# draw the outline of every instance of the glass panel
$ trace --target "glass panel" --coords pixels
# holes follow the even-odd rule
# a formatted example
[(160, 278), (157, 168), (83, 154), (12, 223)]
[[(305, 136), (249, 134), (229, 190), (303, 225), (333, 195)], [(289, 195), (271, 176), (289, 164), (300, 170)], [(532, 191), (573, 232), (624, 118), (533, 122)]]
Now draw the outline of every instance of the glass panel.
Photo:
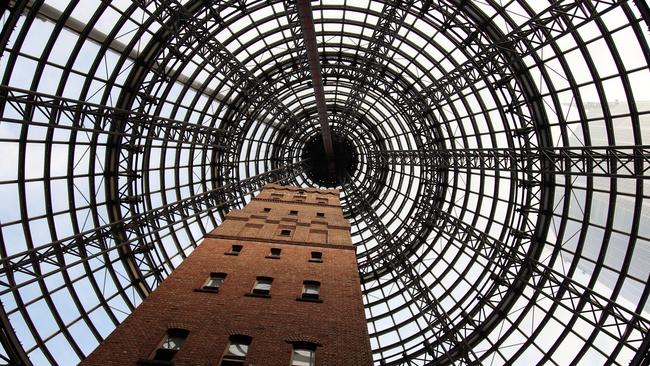
[(248, 344), (238, 343), (234, 343), (234, 342), (229, 345), (227, 353), (228, 355), (242, 357), (246, 357), (249, 345)]
[(301, 349), (294, 349), (293, 357), (291, 366), (313, 366), (315, 363), (315, 353), (313, 350)]
[(319, 293), (319, 286), (317, 285), (304, 285), (304, 294), (309, 294), (318, 295)]
[(270, 291), (271, 287), (271, 282), (267, 280), (258, 280), (255, 286), (255, 290), (264, 291)]
[(216, 288), (220, 287), (224, 280), (224, 278), (216, 277), (211, 277), (207, 282), (205, 286), (207, 287), (211, 287)]
[(164, 349), (173, 350), (179, 350), (185, 340), (185, 338), (181, 336), (174, 336), (168, 335), (164, 342), (163, 343), (160, 348)]

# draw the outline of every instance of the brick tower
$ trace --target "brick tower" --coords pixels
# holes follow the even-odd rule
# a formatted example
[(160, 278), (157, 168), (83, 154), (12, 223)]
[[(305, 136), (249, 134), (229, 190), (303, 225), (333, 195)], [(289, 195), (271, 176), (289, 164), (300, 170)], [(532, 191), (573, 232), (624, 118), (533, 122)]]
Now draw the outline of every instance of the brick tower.
[(233, 365), (284, 366), (295, 365), (370, 365), (372, 361), (362, 301), (354, 248), (351, 242), (349, 223), (343, 217), (338, 191), (334, 189), (322, 190), (269, 184), (244, 209), (231, 212), (220, 226), (207, 236), (192, 254), (81, 364), (101, 366), (146, 365), (228, 366)]

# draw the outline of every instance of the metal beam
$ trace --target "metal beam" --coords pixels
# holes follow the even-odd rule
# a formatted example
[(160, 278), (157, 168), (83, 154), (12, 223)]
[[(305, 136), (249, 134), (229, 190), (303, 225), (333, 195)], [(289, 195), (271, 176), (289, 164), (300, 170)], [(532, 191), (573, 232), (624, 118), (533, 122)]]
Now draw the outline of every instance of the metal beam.
[(385, 65), (388, 61), (387, 55), (392, 51), (393, 44), (414, 1), (410, 0), (394, 0), (386, 3), (383, 8), (377, 24), (374, 29), (360, 66), (353, 71), (354, 75), (351, 78), (353, 85), (350, 89), (350, 93), (347, 98), (344, 109), (345, 117), (341, 122), (348, 123), (356, 116), (360, 114), (360, 108), (362, 103), (370, 88), (374, 86), (373, 80), (377, 75), (381, 74)]
[(325, 102), (324, 91), (319, 57), (316, 40), (313, 16), (310, 0), (297, 0), (297, 7), (302, 27), (303, 36), (307, 54), (307, 58), (311, 75), (318, 114), (324, 148), (327, 159), (329, 163), (329, 169), (334, 174), (334, 152), (327, 114), (327, 108)]
[[(410, 261), (405, 250), (406, 244), (393, 237), (364, 196), (357, 187), (353, 180), (349, 179), (343, 187), (346, 197), (354, 197), (364, 221), (375, 239), (382, 245), (386, 252), (381, 263), (375, 264), (383, 264), (393, 272), (395, 276), (402, 284), (403, 288), (410, 296), (413, 302), (423, 316), (429, 329), (434, 337), (438, 347), (432, 348), (432, 355), (436, 360), (465, 365), (473, 364), (478, 358), (471, 349), (460, 334), (454, 329), (453, 322), (442, 306), (432, 294), (429, 287)], [(462, 353), (451, 353), (450, 351), (458, 348), (463, 349)]]
[(0, 353), (0, 363), (4, 365), (20, 366), (27, 365), (32, 365), (23, 347), (11, 325), (8, 317), (5, 311), (5, 305), (0, 301), (0, 342), (1, 346)]
[(285, 15), (287, 19), (290, 31), (292, 35), (291, 39), (295, 48), (289, 51), (292, 55), (293, 60), (292, 73), (297, 74), (297, 79), (302, 80), (308, 78), (309, 69), (309, 65), (307, 57), (307, 50), (305, 44), (305, 39), (302, 28), (301, 18), (297, 9), (298, 5), (296, 0), (284, 0), (283, 3), (285, 10)]
[[(551, 3), (543, 10), (521, 24), (509, 33), (495, 39), (486, 34), (485, 29), (488, 23), (483, 27), (468, 23), (454, 25), (467, 34), (466, 47), (477, 51), (467, 61), (448, 71), (439, 79), (434, 81), (421, 92), (426, 99), (428, 107), (439, 108), (446, 104), (445, 100), (452, 96), (457, 95), (464, 89), (481, 81), (487, 81), (487, 75), (500, 79), (494, 84), (498, 87), (504, 87), (512, 84), (515, 77), (510, 69), (513, 65), (513, 61), (523, 59), (526, 55), (530, 55), (551, 42), (619, 6), (626, 2), (619, 0), (602, 0), (589, 4), (582, 0), (560, 0)], [(469, 6), (462, 0), (438, 0), (434, 8), (452, 8), (463, 7), (466, 12)], [(517, 105), (513, 103), (511, 112), (516, 113)]]
[[(176, 120), (139, 112), (134, 110), (128, 110), (112, 107), (26, 90), (0, 84), (0, 119), (5, 122), (18, 123), (26, 123), (32, 125), (40, 125), (44, 127), (66, 129), (140, 139), (172, 141), (191, 144), (197, 146), (215, 147), (220, 136), (228, 132), (223, 129)], [(120, 131), (111, 130), (111, 126), (118, 121), (126, 126), (124, 130)], [(44, 121), (35, 121), (32, 116), (36, 112), (44, 117)], [(124, 149), (140, 149), (137, 145), (124, 145)], [(22, 119), (10, 118), (12, 112), (20, 115)]]
[[(218, 1), (209, 3), (197, 0), (184, 4), (176, 0), (139, 0), (135, 3), (152, 19), (162, 27), (134, 64), (117, 104), (122, 109), (132, 109), (136, 104), (142, 114), (156, 113), (162, 102), (150, 96), (160, 88), (165, 88), (169, 85), (165, 65), (186, 64), (194, 57), (201, 57), (230, 78), (244, 100), (242, 105), (231, 104), (231, 118), (222, 127), (229, 132), (220, 136), (216, 143), (221, 149), (213, 149), (217, 161), (236, 161), (248, 127), (255, 118), (249, 109), (266, 103), (272, 114), (282, 121), (294, 118), (290, 111), (272, 94), (268, 94), (253, 74), (221, 43), (214, 37), (210, 36), (214, 30), (208, 22), (216, 18), (223, 8), (233, 5)], [(139, 188), (140, 181), (137, 169), (132, 163), (137, 160), (138, 150), (126, 150), (124, 146), (137, 145), (138, 137), (124, 138), (118, 134), (109, 137), (105, 164), (107, 176), (105, 186), (109, 218), (112, 223), (118, 223), (126, 218), (138, 215), (136, 204), (125, 204)], [(120, 247), (119, 251), (132, 281), (138, 283), (137, 289), (143, 298), (151, 291), (144, 277), (157, 269), (157, 260), (147, 251), (142, 251), (142, 258), (138, 258), (128, 247)], [(215, 170), (216, 186), (223, 187), (238, 183), (238, 167), (233, 164), (220, 164)], [(138, 241), (137, 248), (149, 245), (146, 238), (118, 224), (112, 224), (112, 230), (118, 242), (124, 242), (134, 236)], [(112, 127), (113, 132), (137, 134), (128, 123), (115, 123)], [(225, 191), (218, 191), (222, 201), (226, 201)], [(243, 195), (238, 201), (243, 203)]]
[[(524, 286), (532, 288), (538, 295), (542, 295), (607, 335), (637, 350), (650, 331), (650, 320), (612, 300), (553, 268), (553, 266), (533, 257), (521, 246), (514, 247), (505, 243), (440, 209), (434, 209), (436, 219), (430, 223), (445, 237), (471, 250), (490, 262), (496, 263), (498, 269), (503, 270), (499, 276), (495, 278), (495, 287), (499, 287), (501, 291), (507, 291), (512, 288)], [(523, 270), (531, 275), (527, 280), (520, 275)], [(506, 267), (500, 264), (506, 262), (510, 263)], [(513, 230), (513, 235), (517, 235), (517, 230)], [(476, 334), (477, 338), (482, 338), (481, 334)], [(459, 331), (467, 331), (464, 327)], [(492, 302), (489, 298), (483, 300)]]
[(375, 152), (369, 154), (370, 159), (393, 165), (425, 165), (433, 169), (446, 170), (500, 170), (517, 172), (550, 173), (559, 176), (564, 175), (643, 179), (650, 179), (650, 145), (638, 145), (636, 146), (598, 146), (564, 147), (469, 149), (438, 150), (428, 151), (406, 150), (399, 150)]
[[(420, 195), (414, 199), (416, 214), (411, 216), (410, 225), (404, 229), (401, 235), (391, 235), (385, 228), (383, 223), (358, 190), (354, 194), (354, 203), (360, 206), (360, 215), (381, 247), (381, 254), (358, 264), (364, 283), (385, 276), (388, 271), (393, 272), (397, 281), (403, 282), (401, 276), (423, 278), (417, 271), (418, 264), (410, 258), (415, 255), (413, 251), (427, 243), (434, 228), (440, 206), (444, 199), (444, 186), (435, 180), (440, 176), (426, 166), (421, 171), (423, 189)], [(472, 332), (483, 335), (489, 333), (503, 317), (516, 299), (519, 289), (513, 286), (512, 288), (489, 291), (480, 295), (489, 296), (492, 301), (494, 313), (486, 313), (482, 311), (459, 309), (448, 309), (457, 313), (453, 316), (442, 308), (437, 311), (448, 319), (448, 324), (436, 324), (432, 327), (433, 337), (421, 329), (421, 335), (428, 339), (426, 347), (413, 354), (404, 354), (403, 359), (389, 365), (402, 365), (409, 360), (421, 357), (425, 352), (433, 358), (434, 364), (439, 365), (462, 363), (471, 364), (478, 362), (479, 357), (470, 350), (480, 341), (480, 337), (467, 337)], [(500, 261), (492, 249), (485, 255), (499, 262), (494, 267), (506, 266), (508, 262)], [(425, 315), (437, 310), (418, 305), (414, 293), (413, 298), (421, 313)], [(432, 292), (428, 285), (424, 290), (415, 293), (426, 292)], [(410, 282), (404, 284), (403, 288), (408, 292)], [(435, 299), (429, 299), (428, 304), (439, 302)], [(422, 294), (424, 298), (431, 297), (431, 294)], [(521, 273), (522, 278), (527, 278), (526, 273)], [(430, 324), (430, 320), (425, 317), (425, 321)], [(434, 322), (438, 321), (438, 317), (434, 317)], [(458, 342), (453, 339), (463, 340)], [(522, 188), (530, 191), (530, 188)], [(470, 360), (471, 355), (474, 359)]]
[[(294, 114), (276, 97), (279, 93), (274, 88), (263, 85), (245, 65), (221, 43), (214, 37), (209, 36), (214, 30), (210, 28), (209, 22), (217, 18), (223, 7), (239, 5), (217, 1), (208, 3), (201, 1), (192, 1), (184, 4), (176, 0), (140, 0), (136, 2), (146, 14), (154, 19), (162, 27), (157, 37), (162, 44), (142, 53), (149, 56), (143, 64), (143, 69), (147, 65), (185, 63), (192, 57), (192, 53), (207, 60), (231, 80), (234, 88), (240, 92), (240, 103), (234, 101), (230, 104), (231, 109), (224, 127), (229, 133), (220, 139), (219, 144), (226, 148), (219, 157), (221, 161), (235, 161), (238, 157), (238, 150), (246, 136), (246, 131), (254, 119), (255, 110), (264, 107), (280, 122), (296, 124)], [(142, 89), (137, 96), (142, 109), (156, 108), (157, 103), (142, 99), (141, 95), (147, 95), (150, 90), (155, 90), (168, 82), (163, 75), (156, 75), (150, 82), (143, 83), (133, 80), (133, 90)], [(238, 171), (233, 165), (221, 164), (217, 176), (221, 183), (228, 184), (237, 180)], [(132, 73), (141, 77), (146, 75), (146, 70)]]
[[(137, 60), (140, 55), (139, 50), (129, 47), (118, 39), (110, 38), (107, 34), (94, 27), (87, 32), (87, 39), (96, 43), (100, 46), (106, 44), (109, 49), (120, 55), (126, 54), (133, 60)], [(202, 84), (195, 79), (190, 80), (189, 77), (181, 72), (177, 74), (175, 80), (182, 84), (187, 85), (194, 91), (210, 96), (214, 96), (217, 101), (228, 104), (230, 103), (224, 95), (216, 92), (210, 87)], [(62, 21), (63, 13), (55, 7), (43, 2), (37, 9), (37, 18), (57, 24)], [(88, 25), (84, 22), (72, 16), (67, 16), (63, 22), (63, 26), (70, 31), (79, 35), (83, 35)], [(167, 67), (160, 69), (160, 65), (154, 64), (151, 70), (157, 72), (167, 75), (173, 75), (177, 73), (177, 70)], [(25, 8), (26, 12), (32, 10), (34, 6), (34, 0), (31, 0)]]
[[(150, 229), (149, 234), (172, 226), (177, 223), (196, 217), (208, 211), (238, 204), (238, 195), (246, 195), (259, 191), (266, 183), (286, 183), (303, 172), (306, 161), (301, 161), (245, 179), (224, 187), (217, 188), (156, 208), (135, 215), (131, 217), (75, 234), (69, 237), (4, 257), (0, 258), (0, 296), (44, 278), (115, 250), (123, 251), (132, 257), (142, 272), (144, 281), (151, 276), (157, 281), (162, 281), (161, 272), (163, 263), (154, 263), (154, 266), (148, 266), (144, 254), (157, 250), (154, 244), (149, 243), (144, 245), (138, 242), (145, 235), (141, 229), (145, 227)], [(22, 273), (19, 284), (11, 285), (6, 277), (18, 272)], [(48, 264), (48, 269), (45, 274), (34, 270), (36, 265)], [(122, 241), (116, 232), (122, 232), (126, 237)]]
[[(470, 256), (477, 256), (487, 263), (486, 269), (495, 283), (490, 290), (481, 294), (480, 307), (492, 309), (492, 313), (486, 313), (484, 309), (461, 310), (460, 320), (449, 327), (450, 331), (462, 334), (463, 343), (471, 347), (484, 339), (485, 335), (507, 317), (510, 312), (511, 299), (518, 299), (525, 288), (534, 290), (532, 297), (542, 296), (552, 301), (553, 305), (567, 310), (576, 317), (623, 344), (638, 351), (648, 346), (646, 341), (650, 328), (650, 319), (621, 305), (557, 270), (553, 263), (547, 263), (534, 253), (538, 250), (532, 247), (536, 240), (533, 226), (524, 229), (512, 228), (509, 238), (519, 238), (513, 243), (507, 243), (480, 230), (432, 204), (427, 217), (417, 219), (435, 230), (440, 234), (436, 241), (448, 241)], [(402, 238), (391, 237), (387, 232), (382, 234), (380, 218), (373, 218), (374, 211), (363, 200), (360, 192), (353, 192), (359, 205), (365, 205), (368, 219), (364, 218), (367, 226), (378, 240), (399, 245), (384, 247), (386, 254), (380, 261), (385, 267), (395, 271), (397, 281), (404, 281), (397, 276), (404, 275), (410, 277), (409, 273), (397, 265), (409, 263), (409, 259), (400, 258), (408, 255), (408, 248), (411, 243)], [(467, 352), (467, 348), (458, 343), (453, 350), (448, 348), (450, 343), (434, 338), (423, 350), (436, 356), (435, 364), (447, 364)], [(374, 268), (368, 268), (367, 277), (379, 276)], [(426, 238), (425, 243), (434, 248), (432, 238)], [(525, 241), (530, 245), (522, 245)]]

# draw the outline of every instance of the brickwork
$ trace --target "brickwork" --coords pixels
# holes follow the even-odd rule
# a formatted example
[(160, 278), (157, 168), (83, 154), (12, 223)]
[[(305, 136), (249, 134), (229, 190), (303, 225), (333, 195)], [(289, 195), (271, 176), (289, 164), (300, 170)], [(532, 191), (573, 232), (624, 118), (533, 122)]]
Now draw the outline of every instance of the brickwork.
[[(245, 365), (290, 366), (293, 342), (306, 341), (317, 345), (315, 353), (316, 365), (368, 365), (372, 363), (354, 250), (349, 233), (349, 223), (343, 218), (337, 191), (267, 185), (264, 190), (243, 209), (230, 213), (226, 221), (205, 238), (203, 242), (81, 365), (109, 366), (145, 364), (218, 366), (227, 346), (230, 335), (238, 334), (252, 337)], [(173, 358), (173, 362), (147, 363), (170, 327), (189, 330), (186, 341)], [(270, 297), (249, 297), (257, 276), (273, 277)], [(304, 280), (320, 281), (320, 302), (300, 301)], [(199, 291), (213, 271), (226, 273), (226, 277), (218, 292)], [(311, 260), (313, 251), (322, 252), (322, 262)], [(242, 250), (237, 256), (230, 253), (233, 245), (242, 245)], [(282, 249), (278, 259), (270, 256), (271, 248)]]

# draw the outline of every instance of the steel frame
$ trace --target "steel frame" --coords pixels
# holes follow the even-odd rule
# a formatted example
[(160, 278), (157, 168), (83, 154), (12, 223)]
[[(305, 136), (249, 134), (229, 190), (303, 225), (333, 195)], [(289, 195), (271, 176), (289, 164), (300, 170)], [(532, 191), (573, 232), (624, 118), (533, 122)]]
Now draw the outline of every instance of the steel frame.
[[(3, 3), (0, 42), (0, 145), (10, 167), (0, 179), (0, 195), (15, 209), (0, 212), (0, 364), (54, 364), (81, 359), (179, 264), (228, 211), (246, 204), (266, 181), (310, 185), (302, 155), (304, 143), (317, 133), (326, 113), (332, 129), (354, 141), (360, 165), (342, 188), (342, 206), (352, 225), (375, 362), (390, 365), (512, 363), (524, 358), (541, 363), (645, 364), (648, 356), (648, 275), (637, 264), (650, 240), (646, 227), (650, 157), (646, 126), (650, 109), (640, 97), (650, 61), (647, 37), (649, 7), (643, 1), (597, 0), (561, 0), (542, 5), (516, 0), (503, 4), (455, 0), (371, 2), (366, 8), (352, 2), (313, 4), (313, 34), (304, 31), (296, 2), (251, 0), (215, 1), (140, 0), (129, 4), (104, 2), (80, 14), (81, 0), (62, 8), (39, 0)], [(322, 78), (311, 79), (309, 67), (321, 69)], [(309, 97), (321, 79), (323, 96)], [(636, 46), (639, 60), (631, 60), (629, 44)], [(62, 55), (61, 40), (70, 44)]]
[(384, 164), (399, 165), (423, 165), (436, 170), (447, 171), (451, 170), (456, 171), (463, 169), (500, 170), (525, 173), (533, 172), (539, 174), (554, 174), (559, 177), (566, 176), (583, 176), (640, 179), (650, 179), (648, 173), (650, 169), (650, 147), (643, 145), (638, 146), (593, 146), (571, 147), (556, 147), (521, 149), (510, 149), (506, 148), (420, 151), (421, 150), (395, 151), (383, 151), (376, 153), (371, 153), (371, 159), (376, 159)]

